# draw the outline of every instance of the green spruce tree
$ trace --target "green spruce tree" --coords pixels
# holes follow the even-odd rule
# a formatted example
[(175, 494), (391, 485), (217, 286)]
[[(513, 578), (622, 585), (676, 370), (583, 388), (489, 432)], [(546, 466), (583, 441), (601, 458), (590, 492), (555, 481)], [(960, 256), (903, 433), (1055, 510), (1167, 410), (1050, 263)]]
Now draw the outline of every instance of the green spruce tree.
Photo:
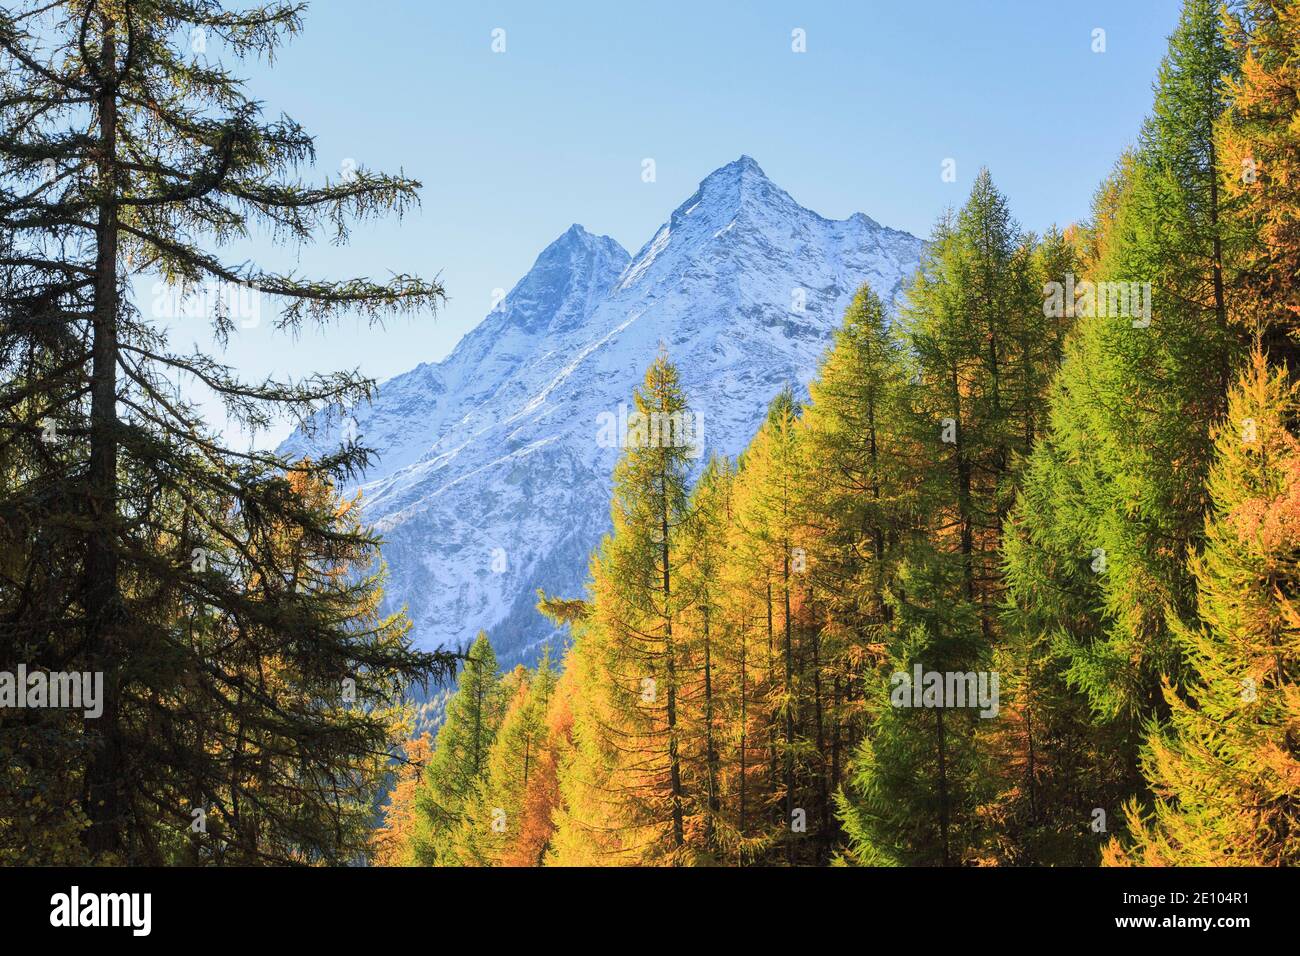
[(473, 828), (490, 827), (492, 821), (466, 820), (466, 810), (488, 772), (488, 757), (509, 700), (503, 684), (497, 659), (486, 632), (480, 632), (465, 657), (455, 691), (448, 701), (443, 721), (436, 736), (433, 755), (425, 768), (415, 802), (418, 822), (413, 841), (414, 858), (421, 866), (456, 865), (464, 862), (457, 854), (457, 838), (463, 823)]
[(989, 795), (985, 739), (994, 733), (973, 702), (914, 705), (915, 673), (989, 674), (1001, 632), (997, 607), (1002, 600), (1001, 541), (1020, 465), (1034, 438), (1036, 410), (1050, 360), (1041, 302), (1034, 293), (1036, 243), (1015, 226), (1005, 198), (982, 170), (961, 212), (941, 221), (901, 317), (911, 364), (905, 416), (909, 433), (899, 449), (904, 487), (915, 487), (917, 524), (901, 543), (885, 663), (867, 697), (871, 729), (856, 754), (849, 791), (840, 799), (840, 818), (850, 837), (847, 862), (954, 865), (982, 858), (987, 849), (978, 810)]

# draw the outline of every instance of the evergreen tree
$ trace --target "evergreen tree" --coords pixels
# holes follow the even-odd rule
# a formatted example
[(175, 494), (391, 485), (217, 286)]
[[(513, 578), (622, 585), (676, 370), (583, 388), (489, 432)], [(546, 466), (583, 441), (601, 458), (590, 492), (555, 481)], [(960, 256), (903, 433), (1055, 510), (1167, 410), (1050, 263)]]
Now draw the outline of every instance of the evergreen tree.
[(807, 480), (800, 454), (799, 410), (788, 388), (772, 399), (766, 419), (742, 457), (737, 478), (735, 559), (744, 578), (741, 586), (750, 606), (746, 616), (763, 630), (755, 669), (761, 676), (755, 700), (766, 718), (762, 733), (767, 747), (766, 807), (756, 803), (756, 822), (761, 825), (751, 853), (766, 845), (780, 848), (781, 859), (788, 864), (812, 861), (822, 841), (816, 826), (824, 777), (823, 750), (816, 739), (823, 731), (814, 675), (815, 669), (805, 637), (809, 623), (805, 617), (807, 593), (807, 555), (801, 523), (800, 490)]
[(486, 633), (480, 631), (463, 664), (454, 694), (448, 702), (444, 720), (436, 736), (434, 752), (424, 771), (416, 805), (420, 817), (413, 848), (414, 857), (422, 865), (456, 865), (466, 862), (457, 853), (457, 836), (463, 824), (473, 828), (490, 827), (491, 820), (472, 819), (466, 814), (473, 809), (472, 799), (487, 774), (489, 754), (509, 700), (509, 692), (503, 684), (496, 656)]
[(1045, 527), (1068, 527), (1077, 499), (1058, 495), (1060, 476), (1070, 474), (1070, 464), (1046, 436), (1035, 445), (1003, 543), (1009, 597), (1004, 612), (1005, 638), (998, 655), (1009, 739), (1002, 742), (1003, 762), (994, 768), (999, 791), (986, 810), (995, 835), (995, 856), (1009, 864), (1095, 865), (1105, 836), (1092, 828), (1106, 822), (1093, 813), (1117, 806), (1131, 790), (1133, 769), (1125, 744), (1125, 727), (1097, 721), (1086, 697), (1068, 681), (1068, 659), (1061, 647), (1096, 638), (1098, 622), (1090, 597), (1102, 555), (1081, 557), (1042, 532)]
[[(819, 657), (826, 662), (830, 688), (827, 712), (827, 798), (842, 784), (848, 755), (865, 734), (865, 690), (875, 687), (875, 669), (883, 663), (893, 609), (888, 597), (895, 585), (899, 542), (913, 521), (911, 491), (903, 482), (901, 445), (906, 427), (901, 419), (907, 382), (901, 344), (889, 327), (882, 301), (865, 285), (856, 295), (810, 389), (811, 400), (802, 417), (804, 470), (808, 477), (801, 489), (801, 506), (807, 525), (807, 564), (818, 617)], [(827, 858), (833, 836), (829, 823), (824, 829)]]
[(1230, 231), (1224, 226), (1213, 145), (1214, 122), (1223, 108), (1223, 77), (1234, 64), (1218, 30), (1213, 2), (1190, 0), (1161, 70), (1154, 112), (1126, 178), (1095, 279), (1151, 288), (1150, 323), (1140, 314), (1112, 314), (1097, 307), (1081, 317), (1052, 398), (1050, 452), (1063, 468), (1042, 474), (1058, 501), (1059, 524), (1036, 528), (1046, 516), (1026, 514), (1026, 526), (1058, 552), (1098, 566), (1084, 584), (1095, 620), (1060, 631), (1071, 683), (1083, 689), (1099, 715), (1135, 726), (1160, 709), (1157, 674), (1170, 674), (1177, 683), (1180, 663), (1166, 624), (1170, 617), (1186, 622), (1194, 618), (1194, 598), (1184, 566), (1185, 555), (1199, 541), (1205, 504), (1204, 480), (1210, 454), (1209, 424), (1223, 413), (1223, 396), (1239, 345), (1229, 329), (1225, 256)]
[[(766, 860), (784, 828), (774, 826), (778, 733), (776, 715), (769, 703), (776, 681), (775, 613), (767, 551), (750, 516), (755, 513), (762, 486), (758, 481), (745, 478), (746, 466), (742, 458), (730, 482), (729, 517), (722, 534), (725, 558), (720, 569), (721, 609), (726, 622), (726, 638), (719, 648), (719, 669), (723, 675), (722, 718), (727, 731), (719, 784), (731, 803), (724, 847), (730, 861), (742, 866)], [(751, 461), (748, 467), (751, 475), (756, 465)]]
[(872, 729), (856, 755), (850, 792), (839, 800), (840, 818), (851, 839), (846, 862), (951, 865), (980, 858), (985, 840), (977, 811), (987, 794), (980, 712), (974, 705), (911, 706), (915, 667), (926, 673), (989, 674), (1000, 633), (997, 606), (1002, 598), (1000, 546), (1020, 464), (1035, 436), (1035, 416), (1052, 357), (1041, 302), (1034, 294), (1036, 242), (1019, 231), (986, 169), (977, 178), (968, 201), (956, 216), (941, 221), (901, 317), (914, 367), (908, 391), (908, 437), (898, 448), (905, 486), (916, 488), (917, 529), (901, 542), (886, 665), (868, 692)]
[[(1090, 508), (1079, 468), (1056, 441), (1052, 414), (1069, 414), (1068, 374), (1058, 374), (1045, 395), (1047, 426), (1040, 431), (1019, 483), (1018, 496), (1002, 543), (1008, 594), (1004, 609), (1005, 641), (999, 652), (1010, 720), (998, 776), (999, 794), (985, 810), (995, 829), (996, 854), (1008, 863), (1095, 863), (1101, 848), (1096, 810), (1116, 807), (1133, 787), (1133, 758), (1125, 743), (1129, 728), (1122, 722), (1097, 721), (1086, 697), (1070, 682), (1070, 648), (1095, 643), (1102, 629), (1096, 598), (1097, 578), (1108, 567), (1104, 549), (1088, 550), (1080, 528)], [(1076, 318), (1063, 297), (1053, 303), (1049, 284), (1093, 276), (1118, 239), (1118, 217), (1133, 174), (1134, 156), (1128, 153), (1094, 195), (1091, 221), (1072, 230), (1074, 250), (1050, 256), (1051, 238), (1045, 240), (1041, 256), (1046, 311), (1063, 313), (1070, 327)], [(1066, 334), (1057, 360), (1077, 352), (1077, 339)]]
[(1024, 441), (1019, 454), (1033, 453), (1015, 478), (1018, 498), (1004, 528), (1001, 545), (1007, 591), (993, 666), (1000, 676), (1002, 715), (989, 736), (992, 775), (998, 792), (979, 812), (990, 825), (993, 858), (1008, 863), (1095, 863), (1100, 845), (1091, 811), (1099, 806), (1114, 806), (1115, 791), (1106, 789), (1124, 770), (1097, 764), (1106, 747), (1099, 747), (1086, 702), (1068, 686), (1052, 644), (1059, 620), (1087, 621), (1087, 608), (1072, 604), (1087, 589), (1077, 584), (1081, 576), (1094, 573), (1073, 555), (1055, 555), (1025, 527), (1025, 514), (1040, 523), (1048, 516), (1060, 521), (1058, 501), (1047, 483), (1058, 465), (1046, 423), (1048, 398), (1074, 322), (1074, 314), (1054, 292), (1077, 277), (1106, 244), (1118, 178), (1113, 176), (1097, 193), (1091, 225), (1048, 232), (1031, 255), (1031, 287), (1044, 290), (1044, 322), (1026, 321), (1021, 356), (1028, 369), (1022, 377)]
[(1235, 259), (1240, 269), (1236, 284), (1240, 293), (1232, 299), (1234, 317), (1259, 334), (1272, 360), (1283, 363), (1293, 377), (1300, 373), (1300, 322), (1300, 158), (1300, 12), (1294, 4), (1272, 0), (1248, 0), (1230, 5), (1227, 15), (1231, 48), (1241, 59), (1240, 74), (1229, 79), (1230, 107), (1220, 118), (1217, 141), (1229, 213), (1250, 240)]
[[(1233, 267), (1248, 239), (1216, 161), (1216, 123), (1221, 122), (1237, 59), (1220, 34), (1217, 5), (1209, 0), (1188, 0), (1161, 68), (1153, 111), (1136, 150), (1124, 157), (1095, 199), (1092, 225), (1081, 238), (1084, 294), (1075, 303), (1078, 321), (1050, 396), (1049, 427), (1033, 450), (1006, 551), (1012, 592), (1007, 625), (1015, 658), (1023, 662), (1010, 689), (1025, 739), (1022, 762), (1012, 769), (1018, 790), (1006, 791), (995, 811), (1011, 838), (1003, 850), (1012, 861), (1091, 862), (1097, 851), (1092, 824), (1143, 786), (1136, 760), (1143, 722), (1166, 711), (1160, 681), (1182, 682), (1183, 660), (1173, 633), (1196, 624), (1196, 596), (1185, 562), (1202, 542), (1212, 423), (1222, 416), (1227, 382), (1239, 355), (1241, 337), (1229, 324), (1237, 308)], [(1115, 290), (1130, 289), (1130, 309), (1115, 309)], [(1147, 288), (1150, 307), (1133, 308)]]
[(507, 857), (515, 853), (521, 834), (526, 796), (530, 781), (537, 774), (548, 743), (548, 707), (556, 685), (556, 675), (551, 666), (548, 648), (533, 673), (520, 666), (515, 671), (516, 690), (505, 711), (487, 757), (487, 771), (480, 779), (462, 814), (461, 825), (455, 837), (456, 856), (464, 865), (501, 866)]
[(1106, 862), (1169, 866), (1288, 866), (1300, 862), (1300, 759), (1295, 740), (1300, 721), (1300, 440), (1294, 431), (1300, 412), (1296, 386), (1258, 352), (1231, 395), (1227, 418), (1216, 428), (1216, 459), (1208, 479), (1212, 510), (1207, 520), (1205, 549), (1190, 561), (1199, 594), (1200, 623), (1174, 630), (1192, 674), (1184, 695), (1166, 681), (1164, 694), (1171, 712), (1169, 723), (1153, 732), (1143, 753), (1143, 770), (1156, 797), (1152, 813), (1144, 817), (1136, 800), (1128, 809), (1132, 845), (1110, 844)]
[[(72, 475), (79, 453), (71, 440), (51, 441), (46, 438), (71, 432), (66, 408), (76, 401), (80, 385), (76, 370), (81, 343), (48, 319), (56, 303), (42, 297), (43, 280), (12, 266), (12, 234), (0, 229), (0, 234), (0, 323), (0, 666), (12, 674), (17, 665), (68, 660), (76, 637), (62, 609), (75, 608), (80, 588), (77, 554), (83, 539), (74, 515), (79, 503)], [(70, 710), (49, 708), (38, 710), (0, 710), (0, 862), (40, 865), (81, 865), (89, 860), (82, 838), (88, 823), (83, 804), (82, 770), (85, 760), (82, 714)]]
[(684, 661), (678, 573), (685, 559), (674, 548), (674, 535), (686, 517), (689, 471), (699, 435), (673, 365), (662, 353), (647, 371), (643, 385), (635, 392), (625, 448), (614, 471), (613, 526), (592, 562), (591, 610), (568, 657), (581, 689), (574, 713), (575, 751), (569, 769), (568, 806), (556, 838), (559, 863), (688, 862), (697, 845), (687, 848), (688, 821), (699, 816), (698, 794), (688, 794), (682, 766), (685, 731), (681, 703)]
[[(548, 835), (542, 828), (545, 863), (560, 866), (613, 866), (638, 863), (654, 849), (640, 846), (617, 768), (618, 761), (636, 758), (629, 745), (626, 754), (617, 747), (626, 736), (620, 729), (625, 716), (612, 704), (613, 690), (606, 683), (613, 675), (603, 667), (605, 636), (588, 617), (573, 621), (573, 641), (566, 656), (563, 682), (572, 687), (572, 696), (563, 700), (570, 705), (567, 739), (556, 760), (558, 798), (551, 812), (553, 827)], [(556, 693), (555, 704), (561, 707), (561, 695)], [(634, 706), (630, 698), (619, 702)]]
[(679, 594), (681, 598), (682, 696), (684, 723), (688, 730), (684, 750), (688, 788), (701, 796), (701, 840), (706, 852), (720, 859), (727, 846), (735, 846), (737, 837), (723, 811), (722, 775), (725, 703), (728, 694), (729, 672), (723, 667), (733, 634), (723, 603), (722, 569), (726, 559), (726, 530), (731, 518), (733, 470), (725, 459), (712, 458), (698, 480), (688, 502), (686, 520), (679, 526), (676, 545), (685, 558), (679, 574)]
[[(60, 752), (73, 755), (76, 780), (59, 779), (58, 812), (65, 821), (82, 818), (85, 854), (93, 862), (250, 861), (350, 860), (366, 846), (352, 821), (360, 786), (378, 779), (360, 767), (397, 743), (391, 708), (410, 683), (447, 670), (451, 658), (411, 650), (401, 619), (373, 617), (374, 583), (347, 583), (327, 571), (373, 561), (377, 539), (306, 488), (354, 477), (369, 453), (356, 443), (295, 470), (312, 476), (295, 487), (286, 462), (268, 453), (231, 450), (173, 385), (190, 378), (222, 399), (233, 421), (254, 431), (282, 416), (306, 425), (317, 411), (366, 399), (372, 383), (353, 373), (248, 384), (210, 355), (171, 350), (157, 316), (143, 313), (130, 299), (131, 279), (151, 275), (190, 297), (217, 286), (226, 294), (211, 316), (219, 338), (246, 319), (231, 303), (280, 305), (276, 328), (291, 331), (350, 313), (370, 317), (435, 308), (441, 287), (402, 275), (390, 283), (307, 280), (223, 262), (212, 250), (263, 225), (293, 244), (309, 242), (323, 225), (342, 241), (350, 218), (406, 209), (419, 184), (362, 170), (346, 182), (304, 187), (296, 170), (313, 159), (312, 139), (290, 119), (266, 120), (237, 77), (219, 62), (193, 58), (180, 44), (200, 31), (234, 57), (271, 57), (301, 25), (299, 4), (273, 3), (229, 11), (213, 0), (29, 0), (0, 10), (0, 286), (5, 294), (0, 361), (5, 363), (0, 438), (18, 481), (0, 489), (7, 553), (0, 588), (2, 644), (34, 666), (103, 673), (103, 716), (55, 728)], [(203, 806), (222, 824), (202, 848), (183, 836)], [(251, 727), (287, 750), (261, 765), (249, 753)], [(348, 710), (337, 703), (349, 678), (366, 706)], [(278, 688), (267, 693), (260, 662), (273, 660)], [(65, 802), (70, 781), (79, 793), (77, 813)]]

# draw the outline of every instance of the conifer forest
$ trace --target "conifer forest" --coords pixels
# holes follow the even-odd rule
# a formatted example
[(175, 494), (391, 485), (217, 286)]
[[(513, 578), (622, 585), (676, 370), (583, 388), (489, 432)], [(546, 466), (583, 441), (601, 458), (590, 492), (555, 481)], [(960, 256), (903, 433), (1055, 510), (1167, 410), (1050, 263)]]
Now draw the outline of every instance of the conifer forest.
[[(739, 868), (1282, 868), (1300, 865), (1300, 7), (1288, 0), (1173, 0), (1133, 84), (1125, 144), (1102, 150), (1084, 122), (1041, 123), (1025, 136), (1101, 169), (1082, 207), (1027, 185), (1026, 215), (996, 153), (925, 160), (926, 198), (890, 200), (920, 210), (929, 232), (915, 237), (864, 216), (828, 220), (800, 206), (747, 155), (709, 175), (638, 254), (574, 225), (484, 314), (456, 263), (459, 220), (438, 207), (474, 179), (441, 182), (397, 149), (393, 173), (319, 154), (316, 135), (281, 111), (276, 95), (338, 80), (337, 123), (372, 101), (379, 126), (446, 125), (437, 149), (474, 155), (454, 121), (495, 91), (420, 81), (415, 63), (349, 62), (333, 80), (302, 69), (334, 0), (6, 0), (0, 3), (0, 862), (4, 867)], [(523, 173), (499, 201), (520, 211), (463, 236), (492, 276), (515, 267), (513, 229), (531, 237), (527, 202), (580, 202)], [(473, 40), (478, 58), (526, 70), (531, 35), (490, 13)], [(835, 210), (837, 132), (817, 126), (809, 179), (798, 189)], [(631, 144), (627, 189), (670, 191), (670, 148)], [(810, 64), (833, 40), (789, 11), (772, 53)], [(387, 108), (386, 82), (423, 82), (424, 117)], [(1124, 54), (1115, 28), (1070, 40), (1097, 63)], [(565, 95), (602, 97), (600, 68), (579, 63)], [(399, 33), (412, 6), (400, 2), (356, 29)], [(416, 327), (447, 339), (426, 365), (406, 353)], [(727, 119), (725, 160), (752, 146), (739, 113)], [(254, 323), (275, 350), (249, 365), (239, 347)], [(480, 154), (481, 179), (534, 160)], [(562, 142), (566, 104), (529, 134)], [(424, 254), (406, 230), (426, 221), (443, 244)], [(1037, 5), (998, 0), (999, 16), (1037, 17)], [(366, 336), (354, 360), (330, 328)], [(93, 921), (73, 886), (71, 926)], [(938, 62), (946, 33), (916, 48)], [(847, 106), (843, 125), (875, 121)]]

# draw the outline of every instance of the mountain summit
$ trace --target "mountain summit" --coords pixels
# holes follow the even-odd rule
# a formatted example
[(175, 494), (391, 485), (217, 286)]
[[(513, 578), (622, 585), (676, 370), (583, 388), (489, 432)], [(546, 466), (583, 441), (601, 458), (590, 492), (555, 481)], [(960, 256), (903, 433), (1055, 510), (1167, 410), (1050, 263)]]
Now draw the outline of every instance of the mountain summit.
[[(662, 343), (677, 366), (692, 406), (702, 415), (707, 449), (735, 456), (748, 443), (774, 395), (788, 384), (804, 392), (853, 292), (865, 281), (889, 303), (919, 266), (924, 243), (912, 235), (881, 226), (862, 214), (834, 222), (804, 208), (768, 179), (754, 159), (743, 156), (711, 173), (633, 257), (610, 237), (594, 236), (576, 223), (541, 252), (532, 268), (443, 362), (417, 367), (382, 384), (375, 402), (352, 413), (360, 441), (377, 451), (378, 460), (361, 485), (365, 515), (384, 534), (391, 603), (408, 607), (420, 645), (463, 644), (485, 627), (504, 663), (531, 658), (553, 629), (534, 609), (537, 588), (569, 597), (581, 594), (591, 551), (609, 528), (610, 478), (619, 451), (598, 441), (601, 413), (619, 414)], [(339, 443), (339, 429), (322, 418), (311, 436), (297, 431), (279, 449), (287, 455), (316, 454)]]

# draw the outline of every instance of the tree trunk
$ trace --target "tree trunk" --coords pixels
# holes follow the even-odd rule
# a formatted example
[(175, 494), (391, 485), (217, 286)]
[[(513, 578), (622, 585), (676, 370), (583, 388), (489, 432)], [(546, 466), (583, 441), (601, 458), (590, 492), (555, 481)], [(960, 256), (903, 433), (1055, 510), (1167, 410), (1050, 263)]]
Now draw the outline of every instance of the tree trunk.
[(677, 733), (675, 651), (672, 632), (670, 555), (669, 542), (668, 504), (665, 479), (664, 486), (665, 491), (661, 511), (661, 535), (662, 583), (664, 599), (665, 647), (668, 680), (667, 697), (667, 715), (672, 811), (673, 845), (679, 850), (684, 844), (683, 793)]
[(715, 821), (720, 809), (717, 778), (718, 774), (718, 756), (715, 748), (713, 720), (713, 698), (711, 664), (710, 620), (707, 604), (703, 610), (705, 721), (705, 732), (708, 792), (707, 796), (709, 813), (705, 823), (705, 840), (711, 850), (716, 850), (716, 832)]
[(794, 806), (794, 754), (793, 743), (794, 735), (793, 656), (790, 587), (790, 550), (787, 543), (783, 563), (784, 637), (785, 678), (785, 740), (784, 779), (786, 795), (785, 806), (785, 825), (787, 829), (786, 852), (787, 862), (793, 862), (793, 835), (792, 826)]
[(820, 630), (815, 630), (812, 638), (813, 690), (813, 697), (817, 768), (819, 808), (819, 839), (824, 857), (823, 862), (829, 858), (830, 850), (830, 801), (825, 758), (825, 736), (823, 722), (824, 717), (822, 695), (820, 649), (821, 637)]
[[(1216, 146), (1212, 136), (1209, 143), (1210, 183), (1210, 199), (1209, 210), (1213, 249), (1212, 275), (1215, 315), (1219, 331), (1226, 329), (1228, 324), (1223, 271), (1223, 252), (1219, 216), (1219, 191)], [(1226, 395), (1231, 377), (1231, 367), (1227, 361), (1221, 363), (1220, 376), (1220, 385), (1222, 394)], [(1213, 100), (1214, 92), (1212, 88), (1211, 93), (1211, 116), (1216, 117), (1217, 112)]]
[(481, 752), (480, 752), (482, 733), (483, 699), (483, 676), (480, 662), (475, 661), (475, 696), (473, 770), (475, 779), (479, 776), (481, 765)]
[(841, 780), (842, 717), (841, 712), (841, 678), (838, 673), (833, 677), (832, 688), (831, 709), (833, 714), (832, 723), (831, 757), (830, 764), (830, 785), (832, 792), (839, 787)]
[[(747, 627), (741, 633), (739, 670), (740, 690), (740, 726), (739, 749), (740, 770), (739, 777), (739, 807), (738, 830), (739, 838), (743, 841), (746, 832), (747, 760), (747, 703), (746, 648), (748, 636)], [(743, 865), (743, 850), (738, 850), (738, 863)]]
[[(776, 687), (773, 600), (770, 576), (767, 581), (766, 598), (767, 628), (767, 676), (769, 692)], [(777, 728), (779, 716), (774, 709), (770, 715), (768, 724), (769, 774), (769, 799), (773, 799), (777, 789), (778, 773), (777, 742)]]
[(942, 866), (950, 866), (949, 829), (949, 800), (946, 773), (946, 745), (943, 718), (943, 707), (935, 709), (937, 732), (937, 740), (940, 810), (940, 829), (942, 852)]
[(117, 646), (121, 609), (116, 543), (118, 446), (116, 404), (117, 322), (119, 306), (117, 194), (117, 102), (114, 24), (105, 17), (101, 21), (104, 33), (99, 69), (103, 80), (98, 96), (98, 185), (101, 193), (98, 201), (92, 350), (90, 444), (88, 499), (91, 528), (87, 543), (84, 598), (87, 622), (87, 655), (93, 669), (104, 674), (103, 710), (99, 718), (86, 723), (87, 734), (93, 742), (87, 765), (85, 809), (90, 824), (84, 840), (93, 857), (125, 850), (126, 799), (123, 744), (119, 730), (121, 685), (120, 665), (125, 649)]
[(971, 502), (971, 468), (964, 449), (964, 426), (961, 416), (960, 393), (957, 369), (954, 365), (952, 376), (956, 437), (955, 447), (958, 506), (960, 525), (960, 547), (963, 560), (963, 571), (964, 589), (966, 600), (974, 604), (973, 545), (973, 524)]

